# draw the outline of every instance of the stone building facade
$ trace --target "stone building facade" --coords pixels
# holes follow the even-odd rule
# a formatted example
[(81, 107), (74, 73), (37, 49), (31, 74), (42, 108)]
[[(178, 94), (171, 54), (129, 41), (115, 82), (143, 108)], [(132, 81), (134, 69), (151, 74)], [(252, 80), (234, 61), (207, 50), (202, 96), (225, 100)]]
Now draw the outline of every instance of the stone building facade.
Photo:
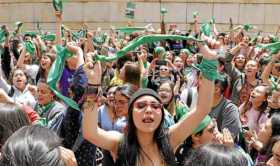
[[(257, 26), (265, 32), (275, 32), (280, 22), (280, 0), (160, 0), (162, 1), (161, 5), (166, 8), (168, 12), (165, 17), (166, 24), (176, 23), (181, 30), (185, 30), (189, 28), (192, 21), (192, 13), (196, 11), (200, 12), (200, 21), (209, 21), (213, 16), (216, 20), (219, 29), (226, 30), (228, 29), (229, 19), (231, 17), (234, 24), (242, 24), (249, 23)], [(129, 0), (66, 0), (69, 1), (65, 3), (63, 19), (64, 19), (64, 24), (73, 29), (79, 29), (84, 22), (91, 28), (102, 27), (103, 29), (107, 29), (112, 25), (116, 27), (126, 25), (129, 19), (125, 17), (126, 2)], [(54, 15), (51, 0), (0, 0), (0, 25), (7, 24), (10, 26), (17, 21), (22, 21), (26, 29), (36, 30), (36, 25), (38, 21), (44, 30), (54, 30)], [(160, 5), (159, 0), (131, 0), (136, 3), (135, 16), (133, 22), (135, 26), (141, 26), (152, 23), (155, 28), (159, 28), (160, 18)]]

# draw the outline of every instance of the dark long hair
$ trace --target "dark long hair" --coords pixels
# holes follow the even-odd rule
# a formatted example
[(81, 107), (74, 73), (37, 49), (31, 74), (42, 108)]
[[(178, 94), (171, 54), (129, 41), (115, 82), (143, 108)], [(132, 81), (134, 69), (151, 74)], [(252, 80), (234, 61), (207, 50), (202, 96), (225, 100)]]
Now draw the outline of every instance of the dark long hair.
[(220, 144), (208, 144), (196, 149), (192, 151), (191, 155), (189, 156), (188, 157), (184, 166), (235, 166), (248, 166), (248, 162), (245, 156), (239, 151), (236, 148), (232, 147), (228, 147), (224, 145)]
[[(42, 78), (48, 79), (46, 78), (45, 78), (45, 74), (47, 71), (42, 68), (40, 64), (38, 72), (36, 76), (36, 80), (33, 80), (37, 83), (41, 77)], [(55, 55), (50, 53), (46, 53), (46, 54), (42, 56), (40, 60), (41, 60), (43, 56), (48, 56), (46, 57), (50, 58), (51, 62), (51, 66), (55, 60)]]
[(164, 104), (164, 107), (168, 110), (171, 115), (173, 115), (176, 110), (176, 105), (174, 95), (174, 86), (175, 86), (173, 82), (169, 81), (164, 81), (166, 82), (161, 83), (159, 87), (158, 86), (158, 91), (160, 87), (164, 84), (168, 84), (169, 88), (170, 87), (172, 95), (170, 100), (168, 104)]
[(261, 149), (260, 153), (264, 155), (265, 155), (267, 160), (272, 156), (272, 150), (274, 143), (278, 141), (279, 139), (280, 141), (280, 113), (276, 113), (274, 114), (273, 114), (271, 118), (271, 122), (272, 134), (270, 139), (266, 145)]
[[(118, 157), (116, 163), (117, 166), (135, 166), (139, 158), (140, 154), (140, 145), (138, 141), (138, 138), (136, 133), (137, 129), (134, 123), (133, 118), (133, 107), (130, 107), (128, 111), (128, 128), (127, 132), (124, 136), (123, 140), (120, 144), (118, 150)], [(173, 152), (173, 150), (170, 145), (169, 139), (168, 130), (164, 128), (164, 111), (162, 108), (162, 118), (159, 127), (155, 130), (153, 139), (156, 143), (161, 155), (168, 166), (173, 166), (177, 165), (175, 161), (175, 156)]]
[[(264, 101), (263, 102), (258, 108), (258, 110), (260, 113), (258, 117), (257, 122), (259, 121), (262, 115), (263, 114), (264, 114), (268, 106), (268, 103), (267, 98), (271, 93), (271, 88), (269, 86), (263, 85), (258, 85), (260, 86), (264, 86), (265, 88), (265, 94), (266, 100)], [(252, 108), (252, 102), (249, 101), (249, 99), (246, 101), (245, 102), (243, 109), (241, 111), (242, 114), (245, 114), (248, 110)]]
[(0, 106), (0, 149), (2, 146), (11, 135), (17, 130), (22, 127), (30, 124), (29, 120), (27, 116), (19, 107), (14, 104), (5, 104), (1, 103)]
[(0, 162), (0, 166), (28, 166), (32, 165), (43, 166), (65, 166), (63, 159), (61, 157), (59, 146), (61, 146), (60, 142), (60, 138), (52, 131), (46, 128), (38, 126), (25, 126), (17, 131), (7, 140), (2, 149), (2, 154)]

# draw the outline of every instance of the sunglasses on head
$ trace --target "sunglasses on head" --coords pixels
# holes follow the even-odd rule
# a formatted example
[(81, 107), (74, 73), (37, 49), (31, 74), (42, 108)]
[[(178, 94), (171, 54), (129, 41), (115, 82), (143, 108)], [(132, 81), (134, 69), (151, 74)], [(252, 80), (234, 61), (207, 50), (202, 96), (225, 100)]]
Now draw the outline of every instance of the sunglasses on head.
[(153, 109), (161, 109), (162, 108), (162, 104), (157, 102), (151, 102), (151, 103), (144, 101), (139, 101), (141, 102), (136, 102), (135, 105), (136, 108), (141, 110), (144, 109), (145, 109), (149, 106)]

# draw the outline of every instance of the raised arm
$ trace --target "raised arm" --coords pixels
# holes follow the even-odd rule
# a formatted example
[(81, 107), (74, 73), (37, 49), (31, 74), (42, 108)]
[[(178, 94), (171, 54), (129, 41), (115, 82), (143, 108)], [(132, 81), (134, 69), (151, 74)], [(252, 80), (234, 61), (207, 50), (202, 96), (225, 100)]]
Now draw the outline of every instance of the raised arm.
[(25, 60), (26, 50), (24, 46), (17, 62), (17, 67), (24, 69), (25, 69), (24, 58)]
[[(84, 113), (82, 127), (83, 125), (83, 135), (85, 139), (101, 148), (105, 149), (114, 153), (115, 154), (117, 153), (117, 149), (120, 142), (123, 136), (121, 133), (114, 131), (106, 131), (98, 127), (98, 108), (97, 99), (92, 97), (90, 98), (85, 99), (84, 105), (83, 108)], [(102, 74), (101, 67), (100, 63), (96, 63), (94, 67), (94, 69), (91, 69), (92, 71), (88, 68), (89, 64), (85, 64), (84, 70), (86, 67), (86, 72), (88, 77), (92, 80), (97, 80), (101, 81), (101, 76)]]
[(62, 22), (62, 12), (58, 11), (55, 11), (56, 21), (56, 44), (58, 45), (62, 45), (62, 34), (61, 30)]
[(236, 46), (235, 47), (228, 51), (227, 51), (225, 59), (225, 70), (228, 75), (232, 78), (232, 81), (235, 81), (241, 74), (241, 72), (237, 71), (239, 70), (234, 67), (236, 66), (233, 66), (232, 61), (233, 58), (235, 54), (239, 51), (241, 47), (240, 44)]
[[(204, 85), (199, 87), (198, 97), (198, 101), (196, 109), (191, 111), (185, 118), (169, 128), (170, 136), (170, 141), (171, 145), (173, 148), (175, 150), (179, 144), (183, 142), (188, 136), (192, 134), (194, 130), (203, 119), (211, 110), (212, 100), (213, 100), (214, 82), (202, 77), (201, 81), (201, 85)], [(211, 50), (205, 45), (203, 46), (198, 46), (200, 47), (200, 51), (203, 55), (205, 59), (209, 60), (214, 58), (216, 56), (216, 52), (215, 52)]]
[(279, 59), (280, 61), (279, 56), (280, 58), (280, 53), (279, 53), (275, 55), (274, 55), (271, 61), (271, 62), (268, 63), (268, 65), (266, 65), (262, 73), (261, 78), (264, 83), (270, 85), (272, 85), (272, 83), (269, 78), (269, 77), (271, 73), (273, 64), (277, 62)]
[(0, 72), (0, 89), (3, 89), (6, 93), (10, 93), (9, 92), (11, 88), (11, 84), (10, 86), (4, 78), (3, 79), (2, 72)]
[(96, 102), (89, 102), (89, 104), (87, 104), (92, 106), (85, 106), (83, 109), (84, 113), (83, 120), (83, 135), (85, 139), (94, 144), (97, 146), (112, 152), (116, 154), (117, 152), (118, 146), (123, 136), (121, 133), (114, 131), (106, 131), (98, 127), (98, 107)]
[(83, 50), (73, 42), (69, 42), (68, 44), (67, 42), (67, 49), (71, 52), (75, 53), (77, 55), (78, 59), (77, 68), (81, 66), (83, 64), (84, 64)]

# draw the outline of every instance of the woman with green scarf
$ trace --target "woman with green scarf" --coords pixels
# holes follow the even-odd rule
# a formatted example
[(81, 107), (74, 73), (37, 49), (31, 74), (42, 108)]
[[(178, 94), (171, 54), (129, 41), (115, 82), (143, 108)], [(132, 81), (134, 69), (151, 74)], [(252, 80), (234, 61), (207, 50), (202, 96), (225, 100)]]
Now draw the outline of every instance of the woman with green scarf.
[(40, 79), (38, 83), (37, 90), (37, 102), (34, 109), (39, 115), (40, 119), (38, 123), (44, 126), (57, 133), (61, 132), (60, 131), (60, 127), (65, 115), (66, 107), (62, 104), (56, 101), (55, 99), (55, 95), (52, 91), (49, 86), (44, 79)]

